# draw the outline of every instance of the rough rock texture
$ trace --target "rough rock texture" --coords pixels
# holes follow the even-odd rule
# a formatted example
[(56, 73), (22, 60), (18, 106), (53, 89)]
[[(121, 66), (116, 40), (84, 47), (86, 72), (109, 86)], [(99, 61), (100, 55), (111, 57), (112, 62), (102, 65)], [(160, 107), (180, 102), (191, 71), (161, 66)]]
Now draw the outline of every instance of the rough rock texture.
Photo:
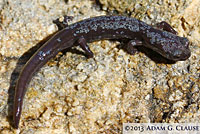
[[(199, 104), (200, 104), (200, 43), (200, 0), (177, 0), (173, 1), (169, 0), (162, 1), (158, 0), (151, 1), (147, 0), (136, 1), (132, 0), (101, 0), (96, 4), (94, 0), (18, 0), (14, 1), (10, 0), (0, 0), (0, 133), (4, 134), (9, 133), (20, 133), (25, 134), (36, 133), (54, 133), (59, 134), (72, 133), (94, 133), (98, 132), (111, 133), (121, 133), (122, 129), (122, 123), (127, 122), (199, 122), (200, 116)], [(94, 42), (89, 44), (95, 56), (89, 59), (76, 53), (59, 53), (55, 58), (50, 61), (35, 75), (30, 84), (24, 102), (23, 110), (21, 118), (20, 127), (17, 131), (12, 128), (12, 110), (14, 91), (14, 85), (22, 67), (33, 52), (31, 48), (38, 45), (46, 38), (57, 31), (57, 26), (52, 21), (64, 15), (74, 16), (72, 23), (90, 17), (108, 14), (107, 13), (128, 15), (132, 16), (151, 24), (164, 20), (168, 22), (178, 31), (179, 35), (188, 37), (191, 42), (190, 48), (192, 52), (191, 56), (188, 60), (177, 62), (173, 64), (158, 63), (153, 60), (143, 53), (139, 52), (133, 56), (129, 55), (124, 50), (116, 48), (121, 42), (105, 40)]]

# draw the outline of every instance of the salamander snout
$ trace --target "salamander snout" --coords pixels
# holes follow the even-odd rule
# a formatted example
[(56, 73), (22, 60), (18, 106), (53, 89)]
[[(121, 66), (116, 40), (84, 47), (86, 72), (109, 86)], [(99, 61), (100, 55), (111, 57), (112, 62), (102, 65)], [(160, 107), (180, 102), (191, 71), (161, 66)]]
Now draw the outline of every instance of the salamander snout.
[(188, 49), (183, 49), (185, 50), (181, 49), (176, 49), (173, 54), (173, 60), (176, 61), (180, 61), (178, 60), (182, 61), (185, 60), (189, 58), (191, 54), (191, 51)]
[(180, 40), (180, 45), (177, 45), (180, 47), (178, 47), (174, 50), (173, 55), (174, 59), (178, 61), (179, 60), (183, 61), (184, 60), (188, 59), (191, 55), (191, 50), (190, 52), (189, 45), (190, 43), (188, 39), (184, 37), (183, 36)]

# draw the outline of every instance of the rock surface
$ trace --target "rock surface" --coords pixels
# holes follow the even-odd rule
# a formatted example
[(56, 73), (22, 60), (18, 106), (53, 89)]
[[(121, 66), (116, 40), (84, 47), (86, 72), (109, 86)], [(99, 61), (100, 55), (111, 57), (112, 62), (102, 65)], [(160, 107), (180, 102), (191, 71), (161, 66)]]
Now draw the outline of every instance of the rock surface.
[[(9, 133), (20, 133), (24, 134), (37, 133), (53, 133), (59, 134), (72, 133), (122, 133), (122, 123), (129, 122), (199, 122), (200, 116), (199, 104), (200, 104), (200, 43), (200, 0), (164, 0), (166, 1), (154, 0), (152, 3), (147, 0), (136, 1), (130, 0), (100, 0), (97, 3), (93, 0), (70, 0), (66, 1), (62, 0), (19, 0), (15, 1), (9, 0), (0, 0), (0, 129), (0, 133), (4, 134)], [(12, 128), (12, 110), (14, 91), (14, 85), (21, 69), (27, 60), (32, 54), (30, 49), (39, 44), (46, 38), (57, 31), (57, 27), (52, 21), (65, 15), (74, 16), (73, 23), (90, 17), (108, 14), (130, 15), (150, 24), (154, 24), (163, 20), (167, 21), (178, 31), (179, 35), (187, 37), (191, 42), (190, 48), (192, 52), (191, 57), (185, 61), (180, 61), (173, 64), (157, 63), (142, 52), (139, 52), (133, 56), (128, 54), (124, 50), (116, 48), (121, 43), (117, 41), (103, 40), (91, 43), (89, 45), (95, 56), (89, 59), (81, 55), (69, 52), (65, 53), (60, 53), (53, 59), (48, 62), (33, 78), (30, 84), (24, 100), (23, 112), (21, 117), (20, 128), (16, 130)], [(24, 52), (29, 54), (24, 56)]]

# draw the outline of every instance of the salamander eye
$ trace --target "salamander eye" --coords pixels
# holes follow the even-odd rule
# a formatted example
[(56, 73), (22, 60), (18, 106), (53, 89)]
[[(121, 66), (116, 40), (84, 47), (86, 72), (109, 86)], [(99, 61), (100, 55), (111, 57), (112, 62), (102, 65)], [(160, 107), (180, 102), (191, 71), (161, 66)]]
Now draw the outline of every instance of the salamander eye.
[(180, 57), (182, 55), (182, 51), (178, 49), (176, 49), (173, 54), (175, 58), (176, 57)]

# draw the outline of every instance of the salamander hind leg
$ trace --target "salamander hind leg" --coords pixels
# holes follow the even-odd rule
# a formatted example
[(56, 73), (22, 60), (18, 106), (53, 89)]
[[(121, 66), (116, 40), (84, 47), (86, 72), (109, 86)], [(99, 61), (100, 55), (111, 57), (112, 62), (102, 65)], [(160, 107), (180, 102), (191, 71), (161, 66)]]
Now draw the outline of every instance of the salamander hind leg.
[(59, 31), (60, 30), (68, 26), (68, 22), (72, 20), (73, 20), (73, 16), (64, 16), (63, 19), (59, 18), (53, 21), (58, 27)]
[(156, 27), (159, 29), (164, 30), (168, 32), (170, 32), (174, 34), (177, 34), (177, 32), (173, 29), (171, 25), (164, 21), (161, 22), (156, 24)]
[(142, 41), (138, 40), (131, 40), (124, 46), (126, 47), (124, 47), (127, 52), (132, 55), (134, 55), (137, 51), (138, 50), (134, 47), (139, 46), (143, 45), (142, 44)]
[(93, 56), (93, 52), (92, 52), (87, 44), (87, 43), (84, 37), (82, 35), (77, 41), (77, 42), (80, 46), (85, 52), (88, 58), (92, 58)]

